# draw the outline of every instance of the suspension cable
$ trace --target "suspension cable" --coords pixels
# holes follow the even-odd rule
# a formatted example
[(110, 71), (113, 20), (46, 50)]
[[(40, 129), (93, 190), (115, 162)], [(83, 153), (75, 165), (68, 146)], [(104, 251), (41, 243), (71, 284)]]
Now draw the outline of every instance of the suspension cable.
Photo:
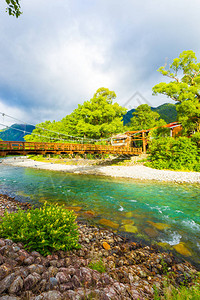
[[(52, 133), (53, 133), (65, 136), (79, 140), (81, 139), (90, 141), (94, 142), (103, 141), (108, 141), (112, 138), (102, 139), (95, 139), (79, 137), (66, 134), (50, 130), (46, 128), (38, 127), (40, 126), (29, 123), (23, 121), (11, 116), (1, 112), (0, 113), (3, 117), (5, 116), (10, 118), (16, 121), (21, 122), (24, 124), (34, 126), (36, 128), (48, 131)], [(32, 134), (34, 133), (29, 133)]]
[[(56, 138), (51, 137), (38, 134), (29, 132), (27, 131), (25, 131), (26, 133), (36, 135), (37, 136), (46, 138), (51, 139), (62, 141), (66, 141), (67, 140)], [(19, 131), (24, 133), (24, 130), (18, 129), (19, 128), (14, 128), (12, 127), (13, 130)], [(12, 128), (4, 124), (0, 123), (0, 125), (7, 128)]]

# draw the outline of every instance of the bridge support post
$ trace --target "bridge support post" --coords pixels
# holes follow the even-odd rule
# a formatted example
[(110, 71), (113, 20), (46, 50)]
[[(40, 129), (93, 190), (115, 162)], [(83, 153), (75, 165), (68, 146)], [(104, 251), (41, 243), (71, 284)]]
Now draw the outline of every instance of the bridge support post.
[(146, 154), (146, 143), (145, 132), (142, 132), (142, 136), (143, 146), (143, 153)]

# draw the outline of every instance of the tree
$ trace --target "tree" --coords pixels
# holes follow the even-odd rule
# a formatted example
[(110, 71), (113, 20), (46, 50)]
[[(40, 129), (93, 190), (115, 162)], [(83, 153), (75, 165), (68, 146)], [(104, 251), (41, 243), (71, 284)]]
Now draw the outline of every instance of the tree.
[(200, 63), (197, 62), (196, 56), (194, 52), (190, 50), (181, 53), (178, 58), (175, 58), (172, 63), (166, 71), (166, 65), (157, 69), (161, 74), (171, 79), (169, 83), (162, 82), (158, 84), (153, 87), (153, 95), (163, 94), (169, 97), (175, 101), (177, 105), (178, 119), (182, 124), (185, 132), (188, 134), (195, 131), (200, 132)]
[(151, 110), (151, 107), (147, 104), (141, 104), (141, 105), (137, 107), (137, 108), (134, 113), (133, 111), (133, 116), (131, 119), (130, 125), (131, 130), (137, 130), (148, 129), (165, 125), (166, 124), (164, 120), (160, 119), (160, 117), (159, 113), (156, 112)]
[[(47, 142), (52, 141), (56, 142), (58, 141), (62, 141), (62, 139), (68, 140), (68, 136), (72, 136), (84, 138), (100, 139), (109, 137), (113, 134), (118, 133), (123, 131), (123, 125), (122, 116), (126, 113), (126, 109), (122, 107), (118, 104), (112, 102), (116, 97), (115, 93), (106, 88), (99, 88), (90, 101), (86, 101), (81, 105), (79, 104), (77, 108), (69, 115), (68, 115), (59, 122), (52, 121), (54, 122), (47, 121), (37, 125), (35, 130), (33, 130), (32, 134), (24, 137), (26, 141), (35, 141)], [(56, 135), (56, 132), (61, 133)]]
[[(36, 128), (32, 131), (33, 132), (29, 135), (24, 136), (24, 140), (27, 142), (50, 142), (53, 134), (49, 131), (46, 130), (52, 130), (52, 123), (50, 121), (46, 121), (36, 125)], [(54, 135), (53, 137), (55, 137)]]
[(6, 11), (10, 14), (8, 15), (16, 16), (17, 19), (22, 13), (20, 9), (21, 9), (20, 4), (20, 0), (6, 0), (7, 6), (8, 4)]
[(102, 87), (97, 90), (93, 97), (90, 101), (85, 101), (82, 106), (79, 104), (77, 109), (74, 110), (71, 115), (67, 116), (65, 120), (72, 133), (78, 136), (97, 139), (110, 137), (114, 133), (118, 133), (123, 131), (123, 125), (122, 116), (126, 113), (126, 109), (122, 107), (118, 104), (112, 102), (116, 97), (116, 93), (108, 89)]

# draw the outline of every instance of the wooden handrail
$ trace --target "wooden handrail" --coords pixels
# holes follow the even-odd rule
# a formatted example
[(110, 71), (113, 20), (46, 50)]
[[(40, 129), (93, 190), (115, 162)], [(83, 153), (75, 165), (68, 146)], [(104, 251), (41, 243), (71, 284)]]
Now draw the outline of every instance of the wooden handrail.
[(65, 153), (72, 152), (80, 153), (89, 152), (109, 153), (118, 154), (127, 154), (138, 154), (142, 153), (142, 149), (140, 148), (135, 148), (124, 145), (123, 146), (107, 145), (82, 144), (60, 143), (52, 143), (30, 142), (26, 142), (4, 141), (0, 141), (0, 155), (2, 153), (1, 152), (12, 153), (10, 154), (17, 152), (26, 154), (27, 153), (36, 153), (45, 152), (43, 153), (50, 152), (54, 153), (65, 152)]

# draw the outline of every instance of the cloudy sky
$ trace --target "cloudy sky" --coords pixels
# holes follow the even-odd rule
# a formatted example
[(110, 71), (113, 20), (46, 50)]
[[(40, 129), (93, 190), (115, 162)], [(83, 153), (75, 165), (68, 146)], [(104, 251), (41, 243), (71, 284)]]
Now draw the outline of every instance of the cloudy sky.
[[(5, 11), (6, 4), (4, 0), (0, 1), (0, 111), (33, 124), (47, 120), (59, 120), (66, 115), (72, 112), (78, 104), (90, 99), (99, 87), (106, 87), (116, 92), (117, 96), (116, 101), (121, 105), (125, 104), (129, 108), (139, 105), (140, 101), (147, 102), (155, 107), (170, 100), (164, 97), (158, 96), (152, 96), (152, 87), (164, 79), (156, 70), (165, 63), (166, 58), (170, 62), (184, 50), (194, 50), (200, 59), (200, 0), (194, 0), (116, 0), (20, 0), (23, 14), (17, 19), (8, 15)], [(0, 116), (0, 122), (10, 123), (7, 118)], [(127, 101), (137, 92), (139, 92), (127, 105)]]

